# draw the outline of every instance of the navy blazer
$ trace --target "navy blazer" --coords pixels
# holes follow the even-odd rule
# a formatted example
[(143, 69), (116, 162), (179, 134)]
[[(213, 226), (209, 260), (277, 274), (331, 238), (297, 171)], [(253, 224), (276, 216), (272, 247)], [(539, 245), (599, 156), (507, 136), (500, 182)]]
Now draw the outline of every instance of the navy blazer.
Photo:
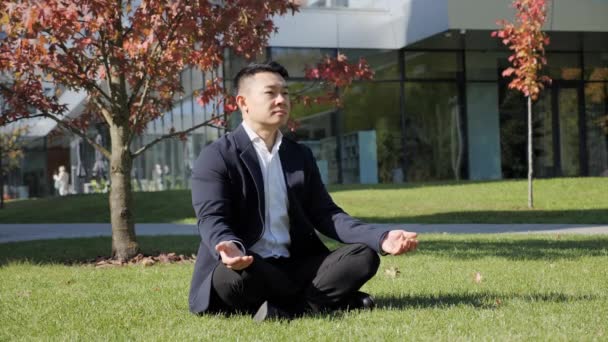
[[(263, 178), (255, 149), (243, 127), (239, 126), (234, 132), (225, 135), (203, 149), (193, 167), (192, 182), (192, 202), (198, 221), (198, 228), (201, 238), (190, 289), (189, 306), (192, 313), (201, 313), (208, 309), (211, 290), (211, 280), (213, 271), (221, 259), (215, 248), (218, 243), (229, 240), (240, 241), (247, 250), (262, 237), (263, 232), (265, 208)], [(291, 244), (289, 250), (292, 257), (299, 257), (326, 252), (326, 248), (317, 235), (315, 229), (327, 236), (344, 243), (362, 243), (379, 252), (382, 235), (390, 229), (366, 224), (348, 215), (332, 201), (322, 182), (313, 154), (309, 148), (284, 137), (279, 152), (288, 194)]]

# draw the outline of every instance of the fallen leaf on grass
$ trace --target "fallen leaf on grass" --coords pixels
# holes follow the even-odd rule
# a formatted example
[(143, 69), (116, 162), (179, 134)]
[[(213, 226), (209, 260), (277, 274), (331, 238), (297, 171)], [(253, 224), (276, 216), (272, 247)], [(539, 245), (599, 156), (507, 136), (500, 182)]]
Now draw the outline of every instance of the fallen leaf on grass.
[(148, 257), (146, 258), (144, 258), (141, 262), (142, 265), (148, 267), (146, 266), (151, 266), (155, 264), (156, 263), (152, 258)]
[(182, 254), (178, 255), (175, 253), (161, 253), (157, 255), (147, 256), (140, 253), (133, 257), (127, 261), (121, 261), (105, 257), (97, 257), (92, 263), (95, 267), (100, 268), (140, 264), (144, 266), (151, 266), (159, 263), (163, 264), (170, 263), (191, 263), (195, 261), (196, 257), (195, 255), (189, 256), (185, 256)]
[(17, 297), (22, 297), (29, 298), (31, 295), (31, 291), (25, 290), (21, 290), (23, 291), (19, 291), (16, 293)]
[(389, 276), (387, 277), (395, 278), (401, 273), (399, 269), (396, 267), (390, 267), (385, 270), (385, 275)]
[(480, 284), (482, 282), (483, 278), (483, 277), (480, 272), (476, 272), (474, 276), (474, 281), (476, 284)]

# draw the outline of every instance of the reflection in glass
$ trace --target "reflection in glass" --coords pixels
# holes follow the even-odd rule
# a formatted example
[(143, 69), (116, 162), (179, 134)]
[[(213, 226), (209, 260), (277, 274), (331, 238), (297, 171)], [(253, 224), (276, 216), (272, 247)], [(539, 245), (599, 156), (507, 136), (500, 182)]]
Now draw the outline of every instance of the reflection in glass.
[[(500, 114), (500, 132), (502, 173), (504, 178), (526, 178), (528, 169), (527, 136), (528, 129), (527, 122), (527, 99), (518, 91), (509, 89), (503, 84), (501, 91), (499, 110)], [(533, 103), (533, 157), (534, 177), (549, 177), (554, 175), (553, 138), (551, 101), (551, 91), (543, 91), (537, 101)]]
[(184, 90), (182, 96), (189, 96), (192, 94), (193, 90), (193, 85), (192, 78), (193, 68), (189, 67), (187, 67), (182, 71), (181, 76), (181, 84)]
[(587, 137), (587, 143), (589, 170), (589, 176), (598, 176), (608, 172), (608, 131), (604, 131), (600, 124), (601, 118), (608, 115), (608, 83), (595, 82), (591, 83), (587, 83), (585, 87), (585, 94)]
[(324, 91), (318, 87), (312, 82), (296, 82), (290, 81), (288, 84), (292, 103), (291, 118), (297, 121), (298, 125), (297, 129), (289, 134), (293, 135), (299, 142), (304, 144), (311, 149), (315, 157), (324, 182), (331, 184), (339, 182), (339, 168), (337, 156), (337, 141), (336, 137), (337, 131), (337, 113), (334, 105), (326, 103), (313, 103), (306, 105), (296, 99), (301, 96), (307, 96), (314, 98), (324, 95)]
[(305, 70), (306, 66), (312, 66), (318, 63), (321, 59), (327, 55), (332, 56), (334, 55), (335, 51), (334, 49), (317, 49), (295, 48), (291, 48), (273, 47), (271, 50), (272, 59), (284, 66), (287, 70), (290, 77), (305, 77)]
[(559, 108), (558, 113), (559, 118), (560, 150), (562, 176), (576, 176), (580, 175), (579, 131), (578, 119), (578, 111), (577, 90), (574, 88), (560, 88), (558, 92), (558, 104)]
[[(548, 177), (555, 176), (555, 163), (553, 143), (553, 127), (551, 97), (551, 91), (543, 91), (536, 102), (533, 103), (533, 155), (534, 177)], [(523, 118), (521, 118), (525, 125), (522, 133), (527, 137), (527, 109), (525, 109)], [(527, 175), (527, 145), (525, 149), (526, 161), (526, 177)], [(524, 102), (527, 100), (524, 97)]]
[(579, 54), (575, 53), (547, 53), (547, 64), (543, 68), (542, 74), (547, 74), (552, 80), (581, 80), (582, 72), (580, 64)]
[(494, 81), (498, 80), (500, 74), (498, 69), (499, 65), (499, 60), (505, 60), (508, 55), (503, 52), (484, 52), (473, 51), (469, 52), (466, 52), (466, 75), (467, 81), (484, 81), (482, 80)]
[[(436, 34), (430, 37), (414, 43), (408, 46), (408, 49), (427, 50), (439, 49), (443, 50), (448, 49), (454, 49), (458, 50), (463, 48), (460, 30), (449, 30), (440, 34)], [(490, 31), (487, 32), (488, 36), (490, 36)]]
[(359, 58), (363, 58), (367, 61), (374, 73), (374, 80), (399, 80), (400, 78), (398, 66), (398, 53), (394, 50), (355, 49), (340, 49), (339, 52), (347, 56), (349, 62), (354, 63), (358, 62)]
[(432, 79), (455, 79), (462, 68), (459, 62), (458, 53), (454, 52), (412, 52), (406, 51), (405, 56), (405, 78)]
[(403, 181), (398, 177), (404, 172), (401, 168), (403, 155), (400, 113), (399, 97), (400, 88), (398, 83), (380, 83), (364, 82), (355, 84), (344, 96), (343, 125), (345, 134), (354, 133), (359, 134), (359, 139), (365, 139), (367, 133), (359, 133), (365, 131), (373, 131), (375, 135), (375, 142), (368, 142), (376, 146), (370, 147), (376, 150), (377, 165), (365, 165), (369, 167), (376, 167), (379, 180), (384, 183), (398, 182)]
[(455, 83), (421, 83), (409, 82), (405, 84), (406, 130), (405, 134), (406, 148), (407, 181), (455, 179), (461, 167), (456, 161), (462, 161), (462, 148), (458, 131), (463, 126), (459, 121), (459, 113), (457, 88)]
[[(252, 60), (248, 60), (242, 56), (238, 55), (231, 51), (227, 51), (223, 65), (224, 70), (224, 76), (226, 80), (232, 80), (241, 69), (249, 64), (253, 62), (262, 62), (267, 59), (266, 50), (263, 50), (258, 53)], [(209, 79), (208, 74), (206, 79)]]
[(584, 57), (585, 61), (585, 80), (598, 81), (608, 81), (608, 52), (592, 52), (588, 53), (585, 53)]

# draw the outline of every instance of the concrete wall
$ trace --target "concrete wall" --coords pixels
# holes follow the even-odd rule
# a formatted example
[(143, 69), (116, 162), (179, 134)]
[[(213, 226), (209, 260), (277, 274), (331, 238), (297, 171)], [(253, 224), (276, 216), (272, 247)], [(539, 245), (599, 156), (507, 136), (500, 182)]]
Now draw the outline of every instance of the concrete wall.
[[(545, 29), (553, 31), (589, 31), (604, 32), (608, 31), (608, 1), (602, 0), (548, 0), (549, 10)], [(515, 11), (511, 6), (512, 0), (448, 0), (449, 29), (474, 29), (493, 30), (497, 28), (496, 21), (500, 19), (513, 20)]]
[(276, 17), (275, 22), (279, 29), (270, 41), (270, 46), (304, 47), (398, 49), (412, 43), (448, 29), (447, 0), (384, 0), (375, 2), (375, 9), (322, 9), (304, 8), (293, 16)]

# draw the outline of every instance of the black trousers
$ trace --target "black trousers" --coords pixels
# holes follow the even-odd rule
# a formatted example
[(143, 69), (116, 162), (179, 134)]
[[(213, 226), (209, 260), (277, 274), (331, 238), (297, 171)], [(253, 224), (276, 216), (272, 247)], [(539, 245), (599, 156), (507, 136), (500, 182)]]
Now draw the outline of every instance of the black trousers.
[(357, 291), (361, 286), (375, 275), (379, 266), (380, 260), (376, 252), (363, 244), (351, 244), (328, 253), (300, 258), (263, 258), (254, 254), (254, 262), (247, 268), (240, 271), (231, 270), (221, 263), (215, 268), (212, 279), (210, 311), (239, 312), (253, 313), (266, 300), (286, 310), (296, 312), (309, 310), (318, 311), (336, 308), (351, 294)]

